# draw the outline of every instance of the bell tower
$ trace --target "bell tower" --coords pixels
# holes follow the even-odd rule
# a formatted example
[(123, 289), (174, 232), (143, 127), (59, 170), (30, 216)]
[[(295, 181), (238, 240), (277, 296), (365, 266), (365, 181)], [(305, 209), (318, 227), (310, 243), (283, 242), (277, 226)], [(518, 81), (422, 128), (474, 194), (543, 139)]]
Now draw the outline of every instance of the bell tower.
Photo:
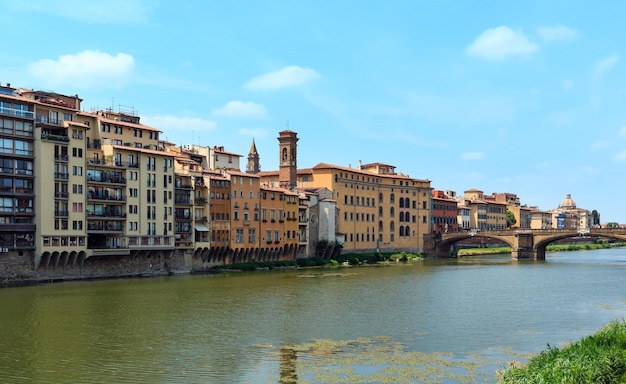
[(296, 132), (289, 130), (279, 132), (278, 142), (279, 140), (279, 183), (282, 188), (295, 189), (297, 182), (297, 141), (299, 140)]
[(246, 168), (246, 173), (255, 174), (261, 171), (260, 163), (260, 158), (258, 153), (256, 147), (254, 139), (253, 138), (249, 153), (247, 158), (248, 160)]

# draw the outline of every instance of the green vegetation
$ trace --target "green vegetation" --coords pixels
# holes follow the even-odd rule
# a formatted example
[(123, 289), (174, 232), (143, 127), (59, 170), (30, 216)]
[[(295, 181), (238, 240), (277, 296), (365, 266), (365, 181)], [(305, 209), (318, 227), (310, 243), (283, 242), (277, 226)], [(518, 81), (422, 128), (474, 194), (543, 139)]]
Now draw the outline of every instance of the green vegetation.
[(509, 210), (506, 210), (506, 216), (507, 224), (507, 228), (510, 228), (517, 223), (515, 216), (513, 212)]
[(622, 383), (626, 382), (626, 321), (613, 321), (594, 335), (588, 336), (573, 344), (563, 349), (550, 346), (523, 366), (518, 363), (511, 363), (500, 372), (499, 384), (548, 383), (586, 383), (603, 384)]
[(620, 242), (616, 243), (598, 243), (576, 244), (555, 244), (546, 246), (546, 251), (550, 252), (561, 251), (569, 251), (588, 250), (592, 250), (626, 246), (626, 242)]
[[(576, 244), (556, 244), (546, 246), (546, 252), (569, 251), (592, 250), (626, 246), (626, 242), (607, 243), (597, 242), (596, 243)], [(457, 256), (491, 255), (511, 253), (511, 247), (491, 247), (489, 248), (474, 248), (460, 249)]]
[(511, 247), (491, 247), (489, 248), (473, 248), (459, 249), (457, 255), (460, 256), (486, 255), (505, 254), (511, 253)]
[(338, 255), (335, 260), (340, 263), (347, 263), (351, 265), (366, 264), (371, 264), (389, 261), (398, 261), (421, 260), (422, 258), (421, 254), (404, 252), (384, 253), (375, 253), (364, 253), (354, 254), (354, 253)]

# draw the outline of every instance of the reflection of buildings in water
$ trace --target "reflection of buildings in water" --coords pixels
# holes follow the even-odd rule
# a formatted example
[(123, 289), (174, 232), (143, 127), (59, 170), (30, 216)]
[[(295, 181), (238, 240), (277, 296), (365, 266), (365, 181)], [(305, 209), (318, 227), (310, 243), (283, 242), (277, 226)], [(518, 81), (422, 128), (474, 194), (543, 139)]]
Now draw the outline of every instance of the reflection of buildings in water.
[(297, 358), (295, 350), (291, 348), (283, 347), (280, 351), (280, 383), (296, 383), (298, 380), (296, 372), (296, 360)]

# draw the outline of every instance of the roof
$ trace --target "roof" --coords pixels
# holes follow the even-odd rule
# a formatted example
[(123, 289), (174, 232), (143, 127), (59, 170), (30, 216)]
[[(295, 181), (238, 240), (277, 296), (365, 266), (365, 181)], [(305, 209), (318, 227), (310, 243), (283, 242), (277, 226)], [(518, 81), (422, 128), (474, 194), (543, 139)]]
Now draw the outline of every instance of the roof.
[(334, 169), (343, 170), (369, 176), (374, 176), (382, 178), (390, 178), (410, 180), (419, 181), (430, 182), (430, 180), (413, 178), (409, 176), (402, 174), (382, 174), (372, 173), (366, 170), (357, 169), (353, 168), (340, 166), (326, 163), (319, 163), (312, 168), (313, 170), (320, 169)]
[(254, 178), (259, 178), (259, 176), (255, 174), (252, 174), (233, 169), (225, 169), (224, 171), (228, 174), (238, 176), (244, 176)]
[[(141, 129), (149, 131), (162, 132), (161, 130), (146, 125), (127, 122), (124, 121), (111, 119), (103, 117), (104, 116), (94, 115), (102, 122), (108, 123), (120, 126), (125, 126), (125, 127)], [(94, 116), (93, 113), (92, 116)]]
[(129, 146), (116, 145), (112, 145), (113, 148), (118, 149), (144, 153), (164, 156), (173, 157), (177, 157), (178, 155), (179, 154), (167, 152), (155, 150), (141, 148)]
[(68, 125), (81, 127), (83, 128), (90, 129), (90, 126), (86, 125), (86, 124), (73, 121), (66, 121)]
[(217, 148), (213, 148), (213, 151), (216, 153), (221, 154), (225, 154), (239, 157), (243, 157), (242, 155), (231, 152), (228, 152)]

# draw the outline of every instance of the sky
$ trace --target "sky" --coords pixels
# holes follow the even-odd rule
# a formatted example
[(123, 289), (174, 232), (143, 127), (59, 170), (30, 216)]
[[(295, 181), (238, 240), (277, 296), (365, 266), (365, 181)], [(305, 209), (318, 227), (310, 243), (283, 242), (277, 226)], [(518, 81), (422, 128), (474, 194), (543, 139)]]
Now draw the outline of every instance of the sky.
[(542, 0), (508, 1), (470, 0), (309, 1), (71, 0), (0, 0), (0, 23), (4, 35), (0, 47), (0, 83), (82, 97), (82, 110), (121, 108), (139, 113), (142, 122), (163, 131), (161, 137), (178, 145), (191, 144), (224, 146), (226, 151), (241, 154), (243, 168), (253, 138), (261, 158), (262, 171), (278, 169), (278, 132), (288, 128), (298, 133), (298, 168), (307, 168), (323, 162), (349, 167), (376, 162), (394, 165), (397, 171), (414, 178), (430, 180), (433, 188), (458, 192), (476, 188), (488, 193), (516, 193), (523, 204), (546, 210), (558, 207), (569, 192), (579, 208), (599, 211), (602, 222), (626, 222), (626, 204), (619, 203), (626, 183), (623, 170), (626, 163), (626, 31), (626, 2)]

